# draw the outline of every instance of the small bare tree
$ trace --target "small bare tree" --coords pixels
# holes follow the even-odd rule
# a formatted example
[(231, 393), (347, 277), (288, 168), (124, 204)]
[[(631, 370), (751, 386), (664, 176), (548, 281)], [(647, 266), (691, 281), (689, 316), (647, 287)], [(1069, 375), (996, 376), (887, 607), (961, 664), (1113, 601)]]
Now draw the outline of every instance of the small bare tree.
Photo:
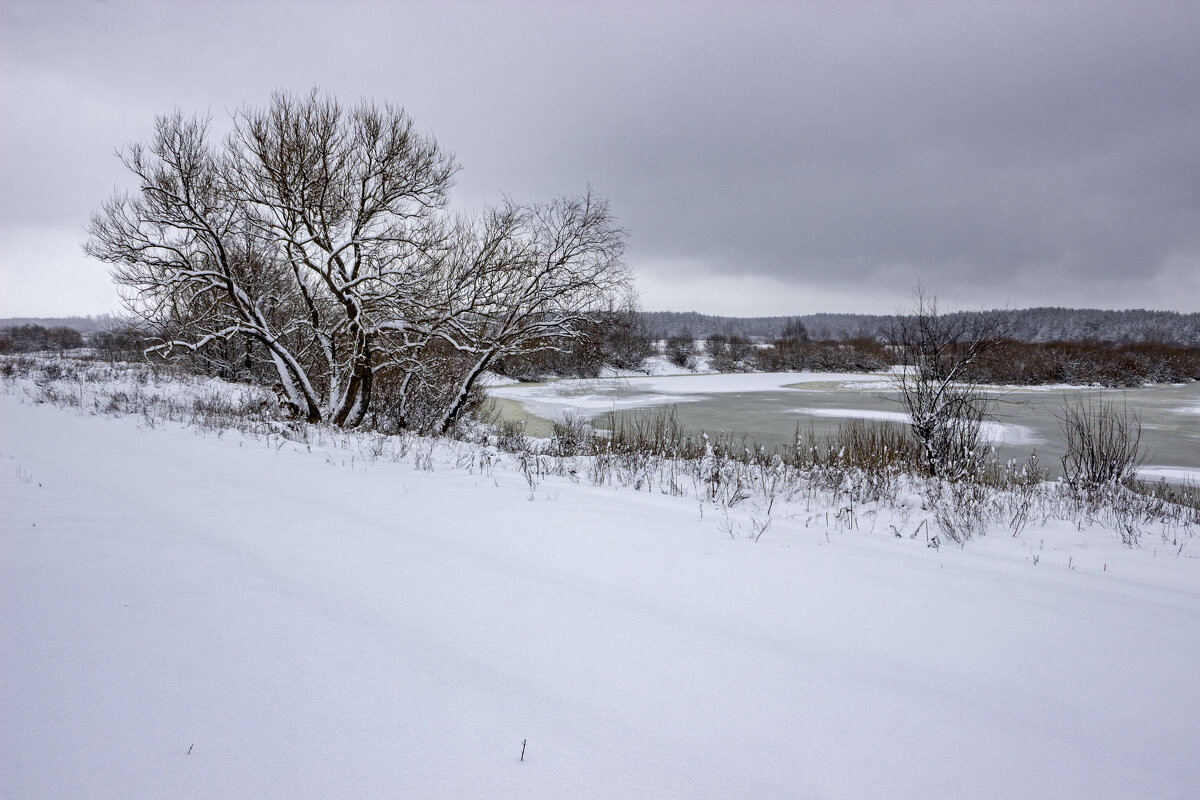
[(912, 431), (921, 448), (923, 466), (930, 475), (957, 480), (973, 474), (982, 464), (986, 443), (981, 434), (983, 421), (989, 416), (990, 399), (968, 377), (968, 369), (981, 355), (1003, 343), (1001, 317), (963, 314), (944, 316), (937, 312), (936, 298), (926, 295), (922, 287), (917, 286), (914, 313), (895, 317), (887, 335), (888, 344), (900, 366), (893, 377), (893, 384), (911, 420)]

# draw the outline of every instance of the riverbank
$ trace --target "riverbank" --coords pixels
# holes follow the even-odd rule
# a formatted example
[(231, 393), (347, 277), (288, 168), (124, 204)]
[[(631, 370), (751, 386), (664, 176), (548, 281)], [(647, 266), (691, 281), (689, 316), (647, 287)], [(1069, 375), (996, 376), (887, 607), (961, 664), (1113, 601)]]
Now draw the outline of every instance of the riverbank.
[[(501, 410), (506, 419), (536, 419), (529, 429), (532, 435), (546, 435), (552, 423), (567, 415), (582, 416), (601, 428), (610, 426), (609, 413), (627, 414), (647, 413), (667, 405), (674, 405), (681, 424), (690, 431), (731, 434), (770, 448), (791, 445), (798, 431), (808, 438), (828, 435), (849, 419), (872, 419), (902, 425), (908, 423), (886, 373), (794, 373), (686, 374), (561, 380), (537, 384), (496, 385), (490, 392), (508, 404)], [(983, 387), (996, 401), (985, 430), (1002, 460), (1024, 460), (1035, 451), (1056, 476), (1064, 446), (1057, 416), (1065, 398), (1078, 394), (1114, 403), (1139, 415), (1143, 424), (1144, 469), (1147, 479), (1200, 480), (1200, 421), (1195, 410), (1200, 407), (1200, 383), (1121, 390), (1071, 386), (1025, 387)]]

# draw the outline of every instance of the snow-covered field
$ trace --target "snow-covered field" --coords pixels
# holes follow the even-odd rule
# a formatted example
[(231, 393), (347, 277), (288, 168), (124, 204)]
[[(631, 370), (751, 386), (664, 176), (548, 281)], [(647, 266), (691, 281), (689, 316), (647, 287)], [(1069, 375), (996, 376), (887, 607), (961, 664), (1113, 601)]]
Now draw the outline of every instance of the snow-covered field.
[(411, 442), (405, 455), (368, 438), (321, 437), (308, 445), (270, 435), (250, 436), (34, 403), (20, 392), (0, 395), (0, 796), (18, 798), (129, 797), (680, 798), (1193, 798), (1200, 783), (1200, 560), (1189, 532), (1147, 535), (1131, 550), (1110, 530), (1051, 520), (937, 549), (925, 545), (931, 522), (919, 499), (893, 508), (841, 508), (808, 498), (777, 509), (772, 526), (755, 542), (752, 501), (728, 510), (696, 500), (547, 476), (532, 488), (508, 456), (452, 443)]

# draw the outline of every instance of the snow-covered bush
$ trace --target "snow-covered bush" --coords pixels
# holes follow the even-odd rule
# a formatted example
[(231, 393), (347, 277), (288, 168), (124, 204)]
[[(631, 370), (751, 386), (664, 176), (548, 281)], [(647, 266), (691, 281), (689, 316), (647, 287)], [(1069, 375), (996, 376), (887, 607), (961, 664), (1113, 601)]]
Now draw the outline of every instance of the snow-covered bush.
[(888, 343), (902, 366), (894, 373), (893, 384), (911, 421), (911, 430), (921, 447), (923, 465), (928, 475), (953, 480), (972, 479), (983, 469), (986, 456), (986, 442), (980, 435), (982, 424), (989, 411), (989, 399), (969, 378), (968, 369), (985, 354), (1003, 343), (1002, 329), (979, 318), (938, 314), (936, 298), (928, 296), (917, 287), (914, 313), (896, 318), (888, 335)]
[(665, 344), (664, 354), (670, 363), (678, 367), (686, 369), (695, 369), (697, 363), (695, 343), (691, 333), (685, 328), (680, 332), (667, 338)]

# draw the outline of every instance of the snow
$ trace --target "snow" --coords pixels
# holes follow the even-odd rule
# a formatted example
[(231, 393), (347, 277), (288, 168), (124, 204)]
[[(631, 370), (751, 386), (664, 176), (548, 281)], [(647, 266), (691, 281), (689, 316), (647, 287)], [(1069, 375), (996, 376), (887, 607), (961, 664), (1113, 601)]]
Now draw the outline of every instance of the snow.
[(594, 391), (586, 391), (588, 384), (579, 381), (568, 388), (558, 382), (547, 384), (529, 384), (518, 387), (503, 387), (491, 390), (490, 394), (496, 397), (519, 401), (528, 412), (547, 419), (556, 419), (569, 412), (579, 412), (593, 414), (607, 411), (675, 404), (702, 399), (694, 395), (641, 393), (637, 394), (611, 393), (606, 386), (594, 386)]
[(1191, 540), (1125, 549), (1114, 532), (1054, 523), (975, 539), (964, 548), (928, 548), (919, 536), (920, 500), (853, 529), (833, 524), (823, 511), (780, 517), (760, 541), (728, 534), (720, 510), (689, 500), (548, 477), (532, 491), (512, 464), (455, 469), (455, 444), (437, 445), (433, 471), (414, 469), (413, 459), (367, 458), (349, 442), (311, 445), (61, 410), (0, 392), (0, 797), (793, 798), (1194, 797), (1200, 771), (1192, 745), (1200, 734), (1200, 569)]
[(664, 355), (652, 355), (643, 360), (640, 369), (636, 371), (624, 370), (610, 370), (610, 374), (605, 377), (622, 377), (637, 378), (647, 376), (667, 376), (685, 374), (701, 374), (713, 372), (708, 355), (701, 350), (695, 354), (695, 367), (691, 370), (684, 369), (670, 362)]
[(1162, 479), (1175, 482), (1182, 482), (1189, 481), (1194, 484), (1200, 484), (1200, 469), (1188, 467), (1149, 465), (1138, 469), (1138, 477), (1144, 480), (1150, 480), (1154, 481)]
[[(1005, 423), (989, 420), (985, 420), (980, 423), (980, 432), (984, 439), (992, 443), (1014, 445), (1036, 444), (1044, 442), (1030, 427), (1011, 423)], [(789, 409), (788, 414), (806, 414), (816, 416), (875, 420), (909, 424), (912, 418), (906, 413), (863, 409), (822, 408), (802, 408)]]
[[(799, 393), (811, 391), (828, 392), (831, 388), (855, 392), (887, 392), (895, 388), (890, 375), (883, 373), (784, 372), (715, 373), (711, 372), (681, 373), (661, 357), (649, 360), (651, 375), (627, 372), (590, 379), (566, 379), (537, 383), (503, 385), (500, 378), (490, 384), (491, 395), (520, 403), (527, 412), (546, 419), (557, 419), (572, 411), (590, 414), (687, 402), (724, 394), (741, 394), (789, 390)], [(1011, 445), (1038, 444), (1043, 442), (1030, 427), (987, 421), (984, 426), (987, 437)], [(898, 421), (908, 419), (896, 412), (798, 409), (801, 413)], [(1027, 391), (1030, 387), (987, 387), (995, 391)], [(1039, 390), (1058, 387), (1032, 387)]]
[(877, 374), (861, 373), (796, 372), (779, 372), (775, 373), (733, 373), (685, 376), (666, 376), (632, 380), (629, 385), (653, 391), (667, 391), (683, 394), (703, 394), (742, 393), (769, 391), (810, 383), (846, 385), (851, 388), (878, 383), (884, 377)]
[(793, 373), (782, 372), (763, 373), (717, 373), (640, 376), (633, 375), (615, 379), (566, 379), (544, 384), (515, 384), (498, 388), (503, 395), (515, 399), (523, 399), (523, 390), (532, 388), (551, 389), (560, 394), (571, 394), (580, 386), (612, 387), (616, 389), (636, 389), (648, 392), (668, 392), (677, 394), (702, 395), (758, 392), (789, 388), (797, 384), (828, 384), (847, 385), (855, 388), (879, 382), (882, 375), (867, 373), (797, 372)]
[(879, 388), (880, 375), (856, 373), (741, 373), (669, 374), (608, 378), (559, 380), (545, 383), (521, 384), (494, 387), (489, 392), (494, 396), (519, 402), (528, 412), (547, 419), (554, 419), (573, 411), (599, 413), (612, 409), (620, 410), (701, 400), (711, 395), (772, 391), (807, 384), (835, 385), (872, 390)]

